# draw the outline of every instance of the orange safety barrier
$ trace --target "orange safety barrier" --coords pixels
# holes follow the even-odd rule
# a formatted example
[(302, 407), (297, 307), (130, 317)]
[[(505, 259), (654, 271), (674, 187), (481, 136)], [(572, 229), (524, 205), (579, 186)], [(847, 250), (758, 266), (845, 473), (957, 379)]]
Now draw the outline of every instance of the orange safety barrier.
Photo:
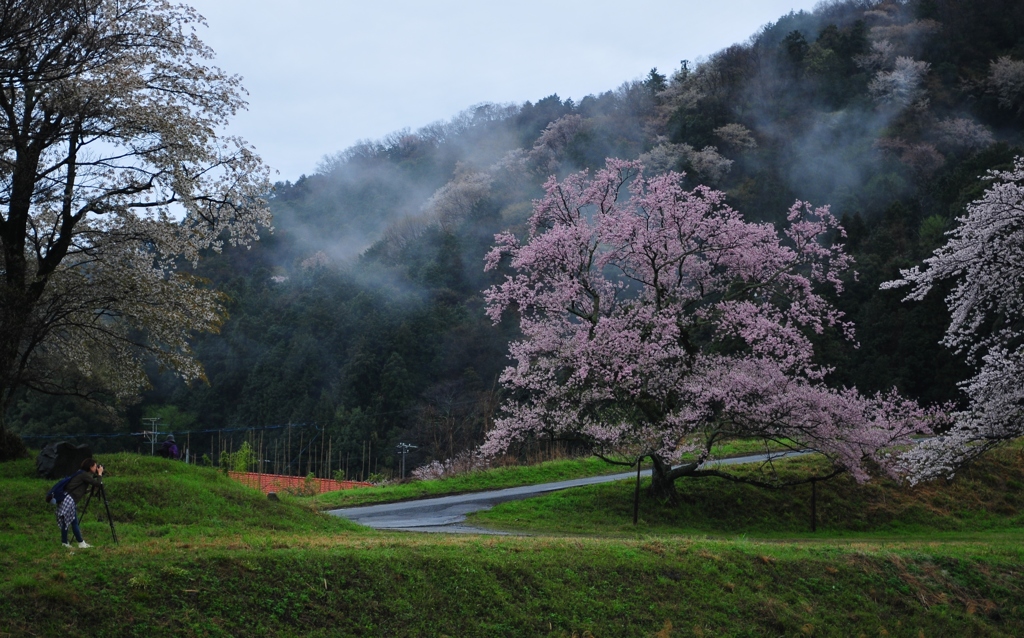
[(236, 472), (230, 471), (229, 476), (247, 486), (260, 490), (265, 493), (293, 491), (300, 492), (311, 489), (317, 493), (372, 486), (371, 483), (352, 481), (342, 481), (316, 478), (308, 479), (304, 477), (284, 475)]

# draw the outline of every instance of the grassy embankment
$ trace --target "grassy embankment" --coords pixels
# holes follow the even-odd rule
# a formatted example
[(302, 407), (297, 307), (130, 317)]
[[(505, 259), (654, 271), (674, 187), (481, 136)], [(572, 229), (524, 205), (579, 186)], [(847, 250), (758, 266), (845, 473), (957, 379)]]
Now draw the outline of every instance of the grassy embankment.
[[(32, 477), (32, 462), (0, 464), (0, 635), (170, 636), (301, 635), (385, 636), (691, 636), (730, 635), (945, 636), (1024, 635), (1023, 553), (1019, 541), (1024, 461), (1014, 449), (976, 467), (965, 481), (916, 489), (903, 497), (890, 483), (858, 488), (832, 483), (821, 492), (822, 531), (812, 537), (801, 524), (806, 495), (780, 493), (769, 502), (723, 482), (682, 485), (687, 504), (679, 514), (671, 514), (652, 501), (642, 503), (643, 526), (635, 532), (614, 521), (629, 509), (630, 483), (577, 491), (571, 517), (588, 522), (587, 536), (489, 537), (376, 533), (324, 515), (295, 498), (273, 503), (211, 470), (131, 455), (106, 456), (110, 502), (121, 543), (115, 546), (94, 502), (83, 528), (94, 549), (68, 551), (60, 547), (51, 508), (41, 501), (50, 482)], [(835, 539), (838, 532), (857, 533), (856, 539)], [(536, 510), (551, 510), (546, 496)], [(691, 489), (708, 490), (702, 501)]]
[[(677, 480), (680, 504), (669, 508), (649, 498), (641, 498), (639, 527), (632, 526), (632, 482), (621, 482), (559, 492), (524, 501), (509, 502), (471, 516), (469, 523), (491, 528), (550, 534), (595, 534), (618, 537), (635, 535), (638, 530), (650, 535), (692, 535), (718, 537), (745, 535), (765, 539), (834, 539), (839, 538), (956, 540), (1003, 538), (1024, 542), (1024, 449), (1017, 447), (991, 455), (980, 465), (966, 470), (952, 482), (938, 481), (907, 488), (889, 480), (877, 479), (860, 486), (847, 474), (817, 484), (816, 512), (817, 531), (811, 535), (812, 485), (806, 484), (780, 490), (768, 490), (713, 478)], [(796, 479), (827, 473), (828, 469), (820, 457), (803, 456), (774, 463), (782, 476)], [(733, 474), (753, 474), (756, 465), (731, 467)]]
[[(310, 499), (311, 505), (320, 509), (330, 509), (427, 498), (537, 484), (594, 476), (628, 472), (631, 467), (624, 465), (612, 464), (595, 457), (590, 458), (553, 460), (529, 466), (513, 466), (499, 467), (428, 481), (414, 481), (378, 487), (359, 488), (322, 494)], [(714, 446), (713, 453), (716, 458), (725, 458), (749, 454), (766, 452), (766, 448), (761, 443), (734, 439)], [(782, 449), (774, 444), (772, 450)]]

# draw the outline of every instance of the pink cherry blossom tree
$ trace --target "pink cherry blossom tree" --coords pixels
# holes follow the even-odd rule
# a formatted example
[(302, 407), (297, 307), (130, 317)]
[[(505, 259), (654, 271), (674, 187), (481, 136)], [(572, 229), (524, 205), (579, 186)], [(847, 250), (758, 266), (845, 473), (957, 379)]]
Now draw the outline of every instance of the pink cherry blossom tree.
[[(524, 338), (509, 345), (514, 364), (500, 378), (512, 396), (481, 449), (490, 456), (532, 436), (583, 440), (605, 459), (651, 457), (654, 469), (654, 492), (673, 499), (676, 478), (714, 476), (778, 486), (782, 483), (768, 463), (759, 479), (742, 479), (706, 465), (715, 442), (733, 436), (817, 449), (833, 463), (834, 473), (847, 471), (864, 481), (873, 462), (885, 462), (883, 449), (924, 428), (924, 412), (893, 394), (866, 399), (852, 389), (831, 389), (822, 382), (829, 370), (815, 363), (811, 335), (832, 326), (852, 339), (852, 327), (817, 289), (820, 285), (842, 290), (841, 277), (852, 260), (826, 238), (842, 230), (828, 209), (796, 201), (781, 234), (772, 225), (747, 222), (724, 202), (724, 194), (703, 186), (684, 191), (677, 172), (646, 179), (640, 162), (611, 160), (592, 176), (585, 172), (545, 183), (546, 196), (536, 202), (524, 242), (511, 233), (498, 234), (485, 268), (511, 267), (503, 283), (486, 290), (489, 316), (497, 323), (507, 311), (518, 313)], [(679, 463), (688, 451), (696, 456)]]
[(938, 283), (945, 280), (955, 281), (955, 289), (945, 298), (952, 317), (942, 343), (964, 356), (977, 368), (977, 374), (960, 384), (968, 399), (967, 408), (952, 415), (953, 425), (948, 431), (915, 447), (903, 456), (904, 469), (912, 481), (952, 475), (957, 469), (991, 448), (1024, 435), (1024, 306), (1024, 158), (1017, 157), (1012, 170), (989, 172), (991, 184), (980, 199), (970, 204), (964, 217), (959, 218), (959, 226), (949, 233), (949, 240), (924, 262), (924, 269), (917, 267), (900, 272), (903, 278), (883, 284), (883, 288), (912, 287), (906, 300), (921, 300)]

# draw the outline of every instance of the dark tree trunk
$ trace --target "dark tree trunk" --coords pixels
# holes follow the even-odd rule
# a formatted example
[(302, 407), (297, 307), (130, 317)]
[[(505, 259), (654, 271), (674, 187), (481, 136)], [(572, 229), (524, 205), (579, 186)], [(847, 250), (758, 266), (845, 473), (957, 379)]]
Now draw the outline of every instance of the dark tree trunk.
[(0, 312), (0, 438), (6, 430), (6, 413), (13, 403), (14, 395), (21, 379), (22, 347), (24, 337), (31, 315), (24, 295), (5, 289), (4, 283), (0, 282), (0, 303), (5, 306)]
[(674, 485), (675, 476), (670, 463), (666, 462), (656, 455), (652, 455), (652, 483), (649, 491), (652, 496), (660, 500), (674, 505), (679, 503), (679, 497)]
[(16, 434), (6, 428), (5, 421), (5, 415), (6, 409), (0, 405), (0, 462), (4, 462), (29, 457), (29, 453), (21, 438)]
[[(6, 414), (13, 401), (14, 393), (23, 382), (23, 372), (32, 348), (27, 337), (30, 331), (29, 323), (48, 280), (48, 272), (37, 271), (33, 281), (29, 281), (29, 270), (26, 255), (26, 238), (40, 155), (40, 151), (33, 145), (15, 144), (17, 155), (11, 179), (10, 199), (5, 214), (0, 214), (0, 252), (3, 260), (0, 266), (4, 274), (0, 287), (0, 389), (0, 462), (27, 456), (27, 450), (19, 437), (6, 428)], [(18, 133), (7, 130), (13, 140)]]

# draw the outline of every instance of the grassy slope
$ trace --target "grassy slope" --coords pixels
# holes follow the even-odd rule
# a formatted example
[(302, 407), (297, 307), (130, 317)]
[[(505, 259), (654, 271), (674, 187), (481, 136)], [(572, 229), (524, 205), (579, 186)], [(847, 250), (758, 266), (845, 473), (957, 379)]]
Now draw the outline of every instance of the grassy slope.
[[(442, 496), (567, 480), (585, 477), (619, 473), (630, 471), (629, 465), (611, 464), (595, 457), (549, 461), (527, 467), (500, 467), (429, 481), (418, 481), (381, 487), (359, 488), (327, 493), (311, 498), (312, 505), (321, 509), (330, 509)], [(713, 453), (718, 458), (765, 452), (763, 445), (748, 441), (730, 441), (714, 446)], [(772, 449), (781, 449), (779, 445)]]
[[(744, 535), (773, 538), (809, 535), (811, 516), (811, 485), (775, 491), (710, 478), (677, 481), (681, 504), (676, 508), (664, 507), (641, 491), (640, 520), (636, 529), (632, 524), (634, 482), (627, 481), (559, 492), (524, 501), (509, 502), (473, 516), (472, 522), (484, 526), (522, 531), (564, 534), (584, 533), (605, 535), (666, 534)], [(859, 486), (847, 475), (817, 485), (817, 537), (862, 535), (900, 537), (995, 533), (1017, 535), (1024, 523), (1024, 449), (1016, 448), (996, 451), (974, 468), (969, 468), (950, 484), (939, 481), (907, 489), (884, 479)], [(820, 460), (813, 457), (801, 457), (777, 463), (783, 475), (806, 476), (827, 471)]]
[[(84, 531), (95, 549), (69, 552), (59, 547), (52, 509), (41, 501), (49, 482), (31, 477), (31, 463), (0, 464), (0, 574), (0, 635), (252, 635), (522, 636), (783, 635), (1024, 635), (1024, 593), (1021, 586), (1022, 550), (997, 533), (990, 540), (950, 543), (931, 540), (832, 542), (729, 540), (643, 534), (627, 538), (458, 537), (375, 533), (320, 514), (296, 500), (273, 503), (209, 470), (127, 455), (103, 459), (112, 472), (108, 487), (121, 544), (113, 546), (105, 523), (97, 522), (92, 505)], [(1014, 525), (1016, 512), (993, 511), (985, 516), (967, 517), (959, 530), (977, 535)]]
[(629, 467), (610, 464), (595, 458), (550, 461), (527, 467), (499, 467), (428, 481), (416, 481), (379, 487), (358, 488), (326, 493), (307, 499), (311, 505), (320, 509), (327, 509), (410, 500), (536, 484), (628, 471)]

